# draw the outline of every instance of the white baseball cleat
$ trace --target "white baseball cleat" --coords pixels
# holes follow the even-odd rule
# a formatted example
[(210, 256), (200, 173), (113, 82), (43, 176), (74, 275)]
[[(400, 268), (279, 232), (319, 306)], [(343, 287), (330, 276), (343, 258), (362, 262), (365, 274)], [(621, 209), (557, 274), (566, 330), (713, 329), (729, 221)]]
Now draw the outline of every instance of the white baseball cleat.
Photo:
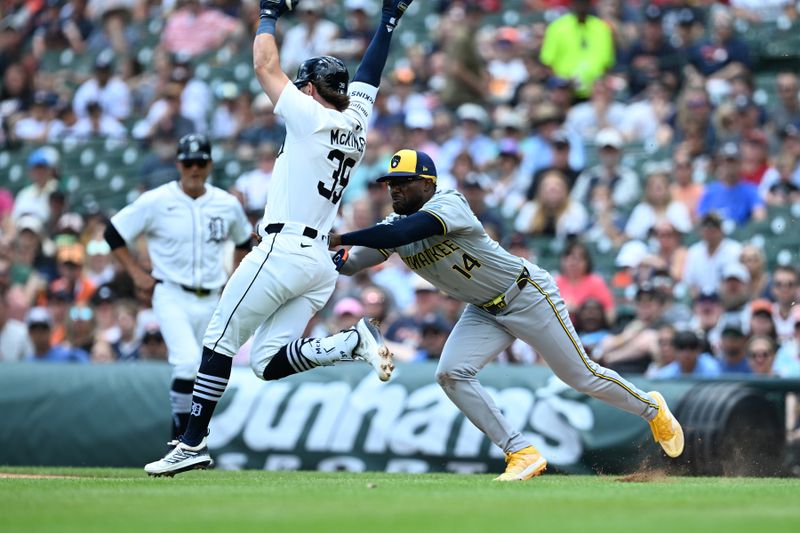
[(358, 335), (359, 341), (353, 352), (354, 358), (362, 359), (369, 363), (374, 369), (381, 381), (388, 381), (391, 377), (394, 366), (392, 360), (392, 354), (384, 342), (380, 331), (378, 327), (379, 324), (377, 320), (364, 317), (358, 321), (354, 328)]
[(163, 459), (147, 464), (144, 468), (145, 472), (151, 476), (155, 477), (164, 476), (172, 477), (176, 474), (195, 469), (204, 469), (214, 464), (209, 454), (206, 437), (204, 438), (199, 445), (192, 447), (182, 442), (178, 442), (173, 449), (166, 454)]

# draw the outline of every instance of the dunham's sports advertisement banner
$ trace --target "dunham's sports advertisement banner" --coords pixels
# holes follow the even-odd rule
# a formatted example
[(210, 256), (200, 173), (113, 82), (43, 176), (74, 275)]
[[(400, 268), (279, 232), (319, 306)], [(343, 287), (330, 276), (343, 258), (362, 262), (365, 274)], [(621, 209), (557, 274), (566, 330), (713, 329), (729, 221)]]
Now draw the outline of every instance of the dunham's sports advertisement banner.
[[(286, 470), (495, 473), (503, 469), (503, 455), (454, 406), (434, 381), (435, 364), (400, 365), (391, 383), (381, 383), (364, 364), (354, 363), (315, 370), (283, 381), (267, 383), (257, 379), (249, 369), (235, 368), (227, 391), (212, 420), (209, 445), (218, 468)], [(165, 454), (169, 431), (168, 366), (142, 363), (101, 366), (20, 364), (0, 365), (0, 465), (141, 466)], [(602, 472), (613, 473), (631, 470), (645, 460), (659, 460), (660, 448), (653, 442), (646, 422), (576, 393), (543, 368), (490, 365), (479, 376), (512, 425), (519, 428), (548, 459), (552, 469), (574, 473)], [(677, 406), (691, 383), (658, 384), (670, 404)], [(652, 384), (634, 379), (644, 390), (651, 390)]]

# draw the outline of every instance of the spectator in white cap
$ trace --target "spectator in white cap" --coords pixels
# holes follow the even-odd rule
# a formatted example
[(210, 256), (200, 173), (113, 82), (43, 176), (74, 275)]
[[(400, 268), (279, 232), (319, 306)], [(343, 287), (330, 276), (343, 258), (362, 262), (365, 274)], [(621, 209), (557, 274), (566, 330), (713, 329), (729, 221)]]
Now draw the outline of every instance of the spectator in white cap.
[(586, 170), (580, 174), (572, 190), (572, 199), (584, 205), (588, 205), (592, 197), (592, 190), (599, 185), (606, 185), (611, 191), (613, 205), (617, 207), (629, 207), (640, 198), (640, 192), (639, 180), (634, 170), (622, 164), (623, 144), (622, 136), (614, 129), (607, 128), (599, 131), (595, 138), (595, 143), (598, 149), (600, 162), (599, 164)]
[(718, 290), (724, 310), (722, 320), (727, 323), (734, 322), (741, 324), (743, 329), (747, 329), (746, 325), (749, 320), (749, 310), (750, 294), (749, 290), (750, 276), (746, 267), (737, 260), (726, 263), (722, 268), (720, 285)]
[(669, 185), (669, 164), (658, 164), (652, 163), (645, 167), (646, 183), (643, 199), (633, 210), (625, 227), (625, 234), (631, 238), (638, 239), (646, 239), (656, 223), (663, 220), (668, 221), (674, 228), (682, 233), (689, 232), (692, 228), (690, 215), (686, 207), (683, 203), (672, 200)]
[(48, 220), (50, 216), (49, 196), (57, 189), (58, 185), (56, 178), (56, 169), (58, 162), (58, 152), (52, 147), (42, 147), (33, 151), (28, 157), (27, 164), (29, 171), (29, 177), (32, 183), (20, 190), (16, 197), (12, 217), (17, 221), (23, 214), (32, 214), (42, 221)]
[(482, 168), (496, 156), (497, 151), (492, 140), (484, 133), (489, 121), (489, 116), (482, 106), (470, 103), (466, 103), (458, 107), (456, 114), (458, 121), (458, 127), (454, 135), (443, 144), (437, 164), (440, 173), (449, 173), (457, 156), (463, 152), (468, 152), (478, 167)]

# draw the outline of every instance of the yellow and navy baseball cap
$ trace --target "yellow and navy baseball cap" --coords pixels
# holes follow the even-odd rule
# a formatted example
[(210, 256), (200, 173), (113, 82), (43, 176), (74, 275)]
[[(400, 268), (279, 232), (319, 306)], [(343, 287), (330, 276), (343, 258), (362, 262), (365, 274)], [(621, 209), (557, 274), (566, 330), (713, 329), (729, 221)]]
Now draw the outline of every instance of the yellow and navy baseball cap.
[(378, 182), (385, 182), (394, 180), (395, 178), (412, 177), (416, 177), (422, 179), (429, 179), (435, 184), (437, 180), (437, 172), (432, 158), (427, 154), (423, 152), (410, 149), (402, 149), (395, 153), (391, 159), (387, 174), (377, 179)]

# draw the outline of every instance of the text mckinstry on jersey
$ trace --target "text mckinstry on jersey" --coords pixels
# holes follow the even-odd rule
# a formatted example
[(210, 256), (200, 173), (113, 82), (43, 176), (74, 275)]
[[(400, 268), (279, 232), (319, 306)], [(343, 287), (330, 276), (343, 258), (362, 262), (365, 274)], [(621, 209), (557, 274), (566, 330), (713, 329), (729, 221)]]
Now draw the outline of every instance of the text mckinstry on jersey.
[(343, 146), (358, 150), (358, 152), (363, 153), (364, 151), (366, 141), (365, 137), (358, 137), (351, 131), (342, 131), (338, 129), (331, 130), (330, 138), (331, 144)]

